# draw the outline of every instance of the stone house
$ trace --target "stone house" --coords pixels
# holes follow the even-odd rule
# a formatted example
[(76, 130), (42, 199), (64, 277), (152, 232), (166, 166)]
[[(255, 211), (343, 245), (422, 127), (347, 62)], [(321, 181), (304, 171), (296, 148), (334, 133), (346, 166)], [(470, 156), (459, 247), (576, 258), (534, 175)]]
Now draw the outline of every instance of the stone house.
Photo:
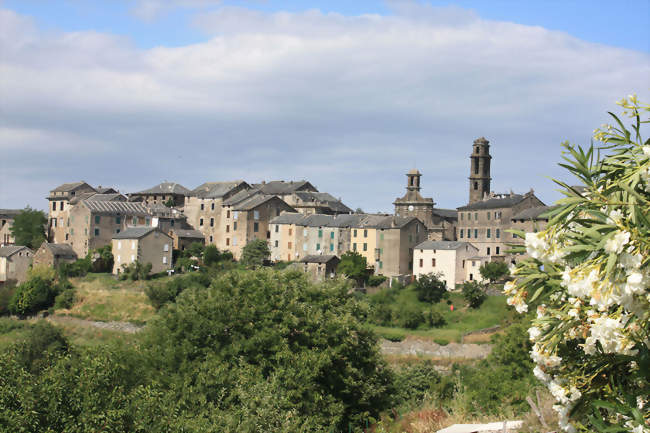
[(204, 235), (200, 231), (192, 229), (179, 229), (172, 229), (167, 233), (173, 238), (173, 249), (183, 251), (193, 243), (198, 242), (205, 245), (205, 239)]
[(335, 276), (336, 270), (340, 260), (336, 255), (308, 255), (299, 261), (304, 265), (303, 270), (316, 280), (323, 280), (327, 278), (332, 278)]
[(44, 242), (36, 252), (33, 257), (33, 266), (44, 266), (51, 267), (56, 269), (62, 263), (72, 263), (78, 259), (77, 255), (69, 244), (57, 244)]
[(218, 182), (207, 182), (194, 189), (186, 198), (183, 211), (187, 218), (187, 222), (189, 226), (199, 231), (203, 234), (206, 244), (220, 245), (224, 243), (222, 229), (224, 226), (222, 219), (223, 201), (243, 191), (247, 191), (253, 189), (250, 185), (242, 180)]
[(354, 211), (348, 207), (340, 200), (328, 193), (323, 192), (299, 191), (291, 194), (288, 198), (288, 203), (300, 213), (307, 215), (314, 214), (324, 214), (328, 215), (345, 214), (350, 214)]
[(186, 197), (190, 195), (191, 191), (178, 183), (172, 182), (163, 182), (151, 188), (141, 191), (129, 194), (129, 200), (132, 201), (142, 202), (150, 205), (155, 204), (164, 205), (170, 201), (173, 203), (173, 207), (183, 207), (185, 202)]
[(110, 244), (113, 236), (130, 227), (139, 226), (152, 226), (152, 216), (150, 211), (144, 204), (135, 202), (81, 200), (83, 201), (72, 207), (66, 227), (64, 242), (70, 244), (75, 252), (80, 257), (85, 257), (90, 250), (99, 248)]
[(271, 181), (267, 182), (265, 181), (252, 185), (253, 188), (264, 194), (273, 195), (277, 196), (289, 204), (293, 203), (292, 198), (296, 192), (318, 192), (317, 188), (315, 187), (309, 182), (305, 180), (295, 181), (288, 181), (281, 180), (277, 181)]
[(0, 283), (5, 283), (9, 281), (14, 281), (19, 284), (25, 281), (27, 277), (27, 272), (33, 260), (33, 251), (29, 248), (25, 246), (2, 246), (0, 249)]
[(254, 239), (260, 239), (269, 242), (271, 237), (269, 223), (274, 217), (279, 216), (283, 212), (296, 212), (293, 208), (277, 196), (265, 194), (253, 190), (239, 192), (223, 202), (223, 214), (220, 234), (215, 240), (219, 249), (230, 251), (237, 260), (241, 257), (242, 249), (246, 244)]
[(66, 225), (69, 215), (70, 201), (80, 195), (88, 193), (97, 193), (95, 189), (84, 181), (63, 184), (50, 191), (50, 195), (47, 198), (49, 202), (48, 235), (48, 241), (55, 243), (61, 243), (65, 242), (65, 237), (67, 232)]
[(479, 256), (489, 257), (493, 260), (508, 260), (507, 252), (509, 243), (517, 242), (513, 235), (505, 230), (513, 229), (512, 217), (527, 209), (545, 206), (531, 191), (525, 194), (491, 194), (483, 199), (458, 208), (459, 216), (458, 226), (459, 240), (470, 242), (479, 249)]
[(467, 242), (451, 241), (429, 241), (431, 240), (420, 243), (414, 248), (414, 270), (413, 274), (417, 277), (433, 273), (441, 273), (441, 278), (445, 283), (448, 290), (454, 290), (457, 284), (462, 284), (466, 279), (470, 258), (475, 257), (478, 253), (478, 248)]
[(15, 243), (15, 239), (11, 231), (11, 228), (13, 225), (14, 218), (23, 211), (19, 209), (0, 209), (0, 246), (12, 245)]
[(114, 258), (113, 274), (118, 274), (122, 271), (123, 267), (135, 262), (143, 264), (152, 263), (151, 273), (156, 273), (163, 272), (172, 268), (172, 237), (155, 227), (130, 227), (125, 230), (115, 234), (112, 239), (112, 250)]

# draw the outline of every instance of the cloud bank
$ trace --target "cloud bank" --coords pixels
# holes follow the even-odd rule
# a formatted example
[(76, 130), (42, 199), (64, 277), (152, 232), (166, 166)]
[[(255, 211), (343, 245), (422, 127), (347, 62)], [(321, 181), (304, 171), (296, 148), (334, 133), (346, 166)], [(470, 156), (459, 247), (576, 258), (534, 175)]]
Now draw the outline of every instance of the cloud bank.
[(532, 186), (544, 201), (556, 199), (549, 177), (564, 176), (558, 168), (562, 140), (588, 145), (591, 131), (607, 119), (605, 111), (614, 109), (613, 102), (634, 91), (648, 101), (650, 62), (649, 54), (590, 43), (544, 28), (485, 20), (470, 11), (397, 2), (391, 15), (344, 16), (311, 10), (299, 13), (264, 13), (243, 8), (223, 7), (211, 12), (197, 13), (191, 23), (206, 34), (206, 42), (182, 47), (140, 50), (124, 37), (93, 32), (57, 33), (40, 29), (28, 18), (7, 10), (0, 11), (0, 155), (0, 207), (44, 206), (48, 190), (61, 183), (83, 179), (92, 184), (113, 185), (126, 192), (145, 188), (168, 179), (192, 188), (203, 182), (219, 180), (306, 179), (355, 207), (370, 211), (392, 211), (392, 201), (404, 193), (406, 171), (416, 166), (423, 174), (423, 193), (445, 207), (463, 206), (468, 197), (469, 156), (472, 140), (483, 135), (491, 141), (493, 190), (528, 191)]

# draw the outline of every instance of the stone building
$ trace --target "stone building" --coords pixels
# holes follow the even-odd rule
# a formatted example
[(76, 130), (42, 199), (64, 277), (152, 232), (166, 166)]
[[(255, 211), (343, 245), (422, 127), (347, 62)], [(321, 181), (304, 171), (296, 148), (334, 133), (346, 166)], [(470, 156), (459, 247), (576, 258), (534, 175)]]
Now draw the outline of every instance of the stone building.
[(445, 283), (448, 290), (454, 290), (457, 284), (461, 284), (466, 281), (467, 271), (470, 264), (470, 259), (478, 254), (478, 248), (467, 242), (451, 241), (426, 241), (417, 245), (414, 250), (414, 270), (413, 274), (417, 277), (428, 274), (441, 274), (441, 278)]
[(12, 281), (19, 284), (25, 281), (27, 277), (27, 271), (32, 263), (33, 255), (33, 251), (29, 248), (25, 246), (13, 246), (4, 246), (0, 247), (0, 283), (5, 283), (9, 281)]
[(479, 201), (486, 197), (490, 192), (490, 185), (491, 181), (490, 172), (491, 158), (489, 151), (489, 141), (485, 137), (481, 137), (473, 141), (473, 151), (470, 157), (471, 162), (469, 182), (470, 180), (469, 199), (469, 204)]
[(340, 260), (336, 255), (308, 255), (299, 261), (304, 265), (303, 270), (313, 278), (318, 281), (321, 281), (327, 278), (332, 278), (335, 276), (336, 270)]
[(456, 230), (457, 214), (456, 210), (434, 208), (435, 203), (432, 198), (425, 198), (420, 194), (421, 186), (421, 178), (422, 174), (416, 169), (412, 169), (406, 174), (407, 178), (406, 194), (402, 197), (396, 199), (394, 203), (395, 209), (395, 215), (399, 217), (415, 217), (424, 223), (428, 231), (428, 238), (434, 240), (456, 240)]
[[(539, 206), (522, 210), (511, 217), (511, 229), (522, 231), (527, 233), (531, 233), (545, 230), (549, 220), (549, 218), (546, 214), (551, 211), (554, 207), (544, 206)], [(522, 245), (524, 244), (524, 239), (513, 235), (510, 243)], [(513, 263), (529, 257), (525, 254), (520, 254), (509, 259)]]
[(164, 205), (171, 202), (174, 207), (183, 207), (185, 202), (186, 197), (190, 195), (191, 191), (178, 183), (172, 182), (163, 182), (151, 188), (141, 191), (129, 194), (129, 200), (142, 202), (148, 204), (159, 204)]
[(57, 244), (44, 242), (36, 252), (33, 257), (33, 266), (44, 266), (51, 267), (56, 269), (62, 263), (72, 263), (78, 259), (77, 255), (69, 244)]
[(13, 224), (14, 218), (23, 211), (19, 209), (0, 209), (0, 246), (14, 245), (15, 239), (11, 231)]
[(252, 184), (254, 188), (265, 194), (276, 195), (300, 213), (307, 214), (339, 214), (352, 213), (352, 209), (343, 204), (341, 200), (336, 198), (328, 193), (319, 192), (318, 189), (309, 182), (305, 180), (297, 181), (285, 181), (281, 180)]
[(151, 273), (158, 273), (163, 272), (172, 268), (172, 238), (167, 234), (155, 227), (130, 227), (123, 231), (114, 235), (112, 239), (112, 249), (114, 260), (113, 274), (119, 274), (125, 267), (136, 261), (142, 264), (152, 263)]
[(167, 233), (173, 238), (173, 248), (178, 250), (183, 251), (192, 244), (196, 242), (201, 244), (205, 244), (205, 237), (200, 231), (192, 229), (182, 229), (172, 229)]
[(270, 240), (269, 245), (271, 253), (271, 261), (291, 261), (298, 260), (300, 256), (297, 252), (298, 234), (300, 228), (296, 225), (306, 218), (303, 214), (292, 212), (286, 212), (272, 219), (269, 224), (270, 230)]
[(47, 198), (49, 202), (48, 235), (48, 241), (55, 243), (64, 243), (67, 230), (66, 227), (70, 205), (70, 201), (79, 195), (86, 193), (97, 193), (95, 189), (84, 181), (63, 184), (52, 190)]

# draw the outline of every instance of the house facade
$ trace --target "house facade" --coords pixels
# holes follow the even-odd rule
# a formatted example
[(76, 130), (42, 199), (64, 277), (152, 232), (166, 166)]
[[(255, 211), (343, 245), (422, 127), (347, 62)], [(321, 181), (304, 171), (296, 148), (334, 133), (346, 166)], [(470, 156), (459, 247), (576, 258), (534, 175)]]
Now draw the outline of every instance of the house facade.
[(45, 266), (57, 269), (61, 263), (72, 263), (78, 259), (77, 255), (69, 244), (57, 244), (44, 242), (34, 254), (33, 259), (33, 266)]
[(0, 283), (5, 283), (9, 281), (13, 281), (19, 284), (25, 281), (27, 277), (27, 273), (33, 259), (33, 251), (29, 248), (25, 246), (18, 246), (13, 245), (9, 246), (4, 246), (0, 247)]
[(457, 284), (461, 284), (466, 281), (467, 275), (467, 271), (470, 266), (470, 258), (475, 257), (478, 253), (478, 248), (467, 242), (451, 241), (426, 241), (417, 245), (414, 250), (414, 271), (413, 273), (416, 278), (428, 274), (441, 274), (441, 278), (445, 283), (448, 290), (454, 290)]
[(190, 195), (191, 191), (178, 183), (172, 182), (164, 182), (148, 189), (141, 191), (128, 194), (130, 201), (139, 201), (149, 205), (158, 204), (160, 205), (171, 204), (175, 207), (183, 207), (185, 202), (185, 198)]
[(52, 190), (47, 198), (49, 203), (48, 207), (49, 211), (48, 222), (48, 241), (54, 243), (62, 243), (66, 241), (65, 237), (67, 232), (66, 226), (69, 216), (70, 206), (70, 201), (80, 195), (90, 193), (95, 194), (96, 190), (84, 181), (70, 183), (65, 183)]
[(299, 261), (303, 264), (303, 269), (305, 273), (309, 274), (312, 279), (319, 281), (329, 278), (334, 278), (336, 273), (336, 269), (340, 260), (336, 255), (307, 255)]
[(172, 237), (155, 227), (130, 227), (123, 231), (114, 235), (112, 239), (112, 249), (114, 260), (113, 274), (119, 274), (125, 267), (136, 261), (142, 264), (152, 263), (151, 273), (157, 273), (172, 269), (172, 256), (173, 242)]
[(11, 230), (13, 224), (14, 218), (23, 211), (19, 209), (0, 209), (0, 246), (15, 245), (15, 239)]

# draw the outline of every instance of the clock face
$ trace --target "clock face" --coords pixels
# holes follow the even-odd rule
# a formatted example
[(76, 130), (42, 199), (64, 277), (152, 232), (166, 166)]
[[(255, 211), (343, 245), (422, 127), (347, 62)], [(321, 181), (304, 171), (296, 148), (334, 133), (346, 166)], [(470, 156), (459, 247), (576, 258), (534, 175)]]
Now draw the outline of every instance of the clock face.
[(413, 205), (409, 205), (408, 208), (409, 211), (413, 211), (414, 210), (414, 206)]

